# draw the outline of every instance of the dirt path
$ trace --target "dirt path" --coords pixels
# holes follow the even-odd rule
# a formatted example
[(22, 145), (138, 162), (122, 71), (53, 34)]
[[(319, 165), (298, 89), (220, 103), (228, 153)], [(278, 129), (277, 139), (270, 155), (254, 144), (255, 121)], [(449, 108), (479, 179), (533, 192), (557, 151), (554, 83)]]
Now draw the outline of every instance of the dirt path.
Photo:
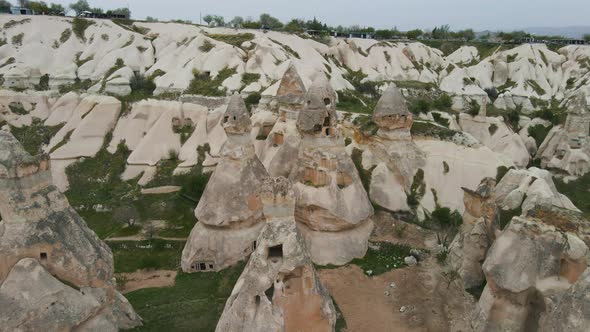
[[(116, 242), (135, 241), (142, 241), (147, 240), (149, 239), (141, 235), (134, 235), (136, 236), (121, 237), (117, 237), (107, 238), (103, 241), (112, 242)], [(154, 239), (158, 239), (172, 241), (176, 241), (183, 242), (187, 241), (187, 237), (181, 238), (163, 237), (155, 236), (151, 238)]]
[[(118, 273), (116, 276), (119, 281), (118, 284), (118, 290), (123, 294), (137, 290), (147, 288), (169, 287), (174, 285), (177, 271), (167, 270), (157, 270), (155, 271), (138, 271), (131, 273)], [(124, 279), (124, 283), (120, 281)]]

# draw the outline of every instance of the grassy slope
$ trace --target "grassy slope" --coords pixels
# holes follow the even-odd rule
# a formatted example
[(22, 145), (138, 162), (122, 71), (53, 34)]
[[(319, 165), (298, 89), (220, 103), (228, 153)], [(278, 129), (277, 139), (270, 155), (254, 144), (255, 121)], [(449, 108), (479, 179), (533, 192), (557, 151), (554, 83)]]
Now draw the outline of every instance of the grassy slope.
[(178, 273), (174, 287), (146, 289), (136, 291), (126, 294), (127, 298), (144, 320), (144, 326), (134, 330), (137, 331), (193, 331), (197, 332), (214, 331), (218, 320), (223, 310), (225, 303), (245, 265), (243, 262), (235, 266), (220, 272), (188, 274)]

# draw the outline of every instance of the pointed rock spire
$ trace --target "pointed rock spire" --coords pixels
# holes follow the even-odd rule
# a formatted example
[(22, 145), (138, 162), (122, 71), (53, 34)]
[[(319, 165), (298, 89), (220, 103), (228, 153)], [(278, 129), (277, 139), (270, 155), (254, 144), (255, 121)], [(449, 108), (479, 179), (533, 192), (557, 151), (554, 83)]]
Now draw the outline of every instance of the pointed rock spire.
[(373, 114), (373, 121), (379, 125), (379, 127), (387, 129), (410, 128), (413, 121), (412, 115), (409, 111), (404, 97), (399, 89), (392, 83), (385, 91), (377, 104)]
[(251, 129), (251, 124), (250, 115), (244, 101), (238, 93), (231, 96), (227, 109), (224, 115), (223, 122), (223, 126), (226, 133), (231, 134), (238, 134), (249, 133)]
[(279, 87), (277, 91), (277, 97), (280, 103), (291, 104), (300, 104), (303, 102), (306, 92), (307, 91), (303, 82), (296, 69), (295, 65), (291, 63), (282, 78)]
[(310, 104), (318, 104), (321, 102), (325, 107), (330, 108), (335, 108), (337, 97), (336, 91), (332, 88), (331, 84), (323, 73), (320, 73), (315, 79), (310, 87), (306, 96), (306, 103), (311, 106)]

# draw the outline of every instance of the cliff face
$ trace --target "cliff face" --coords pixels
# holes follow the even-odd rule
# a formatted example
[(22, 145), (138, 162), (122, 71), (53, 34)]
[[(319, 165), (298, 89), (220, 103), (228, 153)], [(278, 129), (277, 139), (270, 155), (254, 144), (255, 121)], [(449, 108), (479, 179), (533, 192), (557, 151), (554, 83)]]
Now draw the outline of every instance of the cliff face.
[[(3, 308), (14, 308), (5, 315), (1, 315), (0, 319), (5, 321), (0, 329), (10, 331), (19, 326), (26, 326), (30, 329), (35, 330), (53, 326), (57, 329), (72, 329), (91, 321), (100, 322), (110, 331), (141, 324), (141, 320), (122, 296), (115, 291), (113, 257), (110, 248), (89, 229), (84, 221), (69, 205), (67, 200), (52, 183), (49, 159), (45, 155), (34, 157), (29, 155), (9, 132), (0, 130), (0, 249), (0, 302)], [(45, 311), (49, 300), (56, 305), (49, 311)]]

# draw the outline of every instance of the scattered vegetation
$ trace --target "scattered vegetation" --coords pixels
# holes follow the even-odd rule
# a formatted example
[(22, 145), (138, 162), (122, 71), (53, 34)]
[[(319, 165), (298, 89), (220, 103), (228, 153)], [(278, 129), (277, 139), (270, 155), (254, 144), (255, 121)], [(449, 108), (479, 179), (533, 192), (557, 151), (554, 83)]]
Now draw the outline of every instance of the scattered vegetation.
[(213, 39), (232, 45), (236, 47), (241, 48), (241, 46), (244, 42), (251, 41), (255, 38), (254, 34), (250, 33), (241, 33), (239, 34), (228, 35), (226, 34), (208, 34), (207, 36)]
[(84, 59), (81, 59), (81, 57), (83, 53), (82, 52), (78, 52), (80, 53), (77, 53), (75, 58), (75, 62), (78, 68), (80, 67), (86, 63), (92, 60), (93, 60), (93, 56), (90, 56)]
[(237, 73), (236, 68), (226, 68), (220, 70), (217, 76), (213, 78), (207, 73), (202, 73), (196, 70), (193, 71), (194, 78), (190, 83), (188, 88), (186, 89), (185, 93), (190, 94), (194, 94), (208, 96), (225, 96), (227, 92), (227, 88), (222, 88), (222, 83), (228, 78), (233, 75)]
[(87, 28), (96, 23), (93, 22), (95, 21), (88, 20), (81, 18), (78, 17), (73, 19), (72, 24), (72, 29), (77, 38), (83, 41), (86, 41), (85, 32)]
[(426, 187), (424, 180), (424, 172), (422, 169), (418, 169), (418, 170), (414, 176), (410, 191), (407, 195), (407, 202), (409, 206), (414, 210), (418, 205), (425, 193)]
[(396, 268), (401, 268), (406, 266), (404, 258), (410, 255), (410, 247), (403, 245), (395, 244), (387, 242), (370, 242), (366, 255), (360, 259), (354, 259), (351, 263), (359, 266), (365, 273), (373, 276), (381, 274)]
[(60, 94), (65, 94), (72, 91), (79, 92), (85, 91), (92, 87), (93, 83), (90, 79), (82, 80), (78, 78), (76, 78), (74, 82), (70, 84), (66, 84), (58, 86), (58, 90)]
[(441, 114), (442, 113), (435, 112), (433, 112), (431, 113), (435, 122), (447, 128), (449, 127), (450, 123), (448, 119), (444, 118)]
[(515, 216), (520, 216), (522, 213), (522, 208), (520, 205), (518, 208), (511, 210), (506, 210), (500, 209), (499, 214), (499, 219), (500, 229), (503, 230), (510, 222)]
[(11, 102), (8, 106), (11, 112), (18, 115), (25, 115), (29, 113), (24, 109), (24, 108), (23, 104), (20, 102)]
[(496, 132), (498, 130), (498, 126), (496, 124), (492, 124), (488, 127), (488, 131), (491, 136), (493, 136)]
[(258, 82), (260, 79), (261, 75), (256, 73), (244, 73), (242, 76), (242, 80), (241, 80), (244, 87), (245, 87), (251, 84), (251, 83)]
[(215, 45), (208, 40), (206, 38), (203, 43), (199, 48), (200, 51), (204, 53), (207, 53), (212, 50), (215, 46)]
[(45, 74), (40, 77), (39, 83), (34, 85), (34, 89), (37, 91), (45, 91), (49, 90), (49, 74)]
[(457, 132), (453, 130), (439, 126), (429, 122), (415, 121), (412, 126), (411, 130), (411, 134), (418, 136), (435, 137), (444, 140), (448, 140), (452, 138)]
[(552, 129), (552, 126), (547, 126), (547, 127), (541, 124), (537, 125), (528, 127), (528, 134), (535, 139), (538, 148), (542, 144), (550, 130)]
[(24, 126), (19, 128), (17, 127), (11, 126), (11, 132), (15, 137), (23, 146), (26, 151), (32, 155), (36, 155), (41, 153), (41, 149), (44, 144), (48, 144), (50, 140), (64, 125), (52, 126), (54, 127), (45, 126), (41, 120), (37, 118), (33, 118), (31, 126)]
[(472, 116), (477, 116), (479, 113), (481, 109), (481, 107), (477, 101), (473, 100), (470, 100), (468, 110), (467, 108), (467, 113)]
[(559, 192), (567, 196), (572, 202), (576, 206), (582, 211), (587, 219), (590, 219), (590, 173), (586, 173), (585, 175), (575, 180), (572, 180), (566, 183), (562, 179), (556, 178), (555, 180), (555, 184)]
[(191, 274), (179, 273), (176, 278), (174, 286), (165, 288), (152, 288), (139, 290), (126, 294), (126, 297), (143, 320), (143, 326), (133, 330), (136, 331), (160, 331), (164, 330), (205, 332), (214, 331), (217, 323), (222, 313), (226, 302), (245, 265), (244, 263), (240, 263), (235, 266), (219, 272), (197, 273)]
[(13, 45), (19, 47), (17, 46), (22, 46), (23, 39), (24, 37), (24, 33), (19, 33), (21, 34), (14, 35), (11, 40), (11, 41)]
[(353, 124), (359, 127), (360, 132), (365, 136), (368, 137), (373, 136), (378, 133), (379, 128), (377, 124), (372, 120), (372, 117), (368, 116), (358, 116), (353, 120)]
[(70, 29), (65, 29), (61, 34), (60, 39), (60, 43), (62, 44), (68, 41), (72, 34), (72, 30)]
[(256, 92), (249, 94), (244, 100), (247, 107), (250, 112), (252, 112), (252, 109), (254, 106), (259, 104), (261, 98), (261, 94), (259, 92)]
[(498, 168), (497, 166), (496, 183), (499, 183), (502, 179), (508, 172), (511, 169), (505, 166), (499, 166)]
[(366, 192), (370, 192), (370, 187), (372, 175), (373, 168), (369, 170), (365, 170), (362, 165), (362, 155), (363, 151), (357, 148), (354, 148), (351, 155), (351, 158), (359, 174), (362, 183), (364, 188), (365, 188)]
[(29, 18), (25, 18), (27, 19), (17, 20), (19, 21), (13, 20), (11, 20), (4, 24), (3, 27), (5, 29), (9, 29), (18, 25), (28, 23), (32, 20)]
[(546, 92), (536, 81), (532, 80), (526, 80), (527, 83), (539, 96), (547, 94), (546, 93)]

